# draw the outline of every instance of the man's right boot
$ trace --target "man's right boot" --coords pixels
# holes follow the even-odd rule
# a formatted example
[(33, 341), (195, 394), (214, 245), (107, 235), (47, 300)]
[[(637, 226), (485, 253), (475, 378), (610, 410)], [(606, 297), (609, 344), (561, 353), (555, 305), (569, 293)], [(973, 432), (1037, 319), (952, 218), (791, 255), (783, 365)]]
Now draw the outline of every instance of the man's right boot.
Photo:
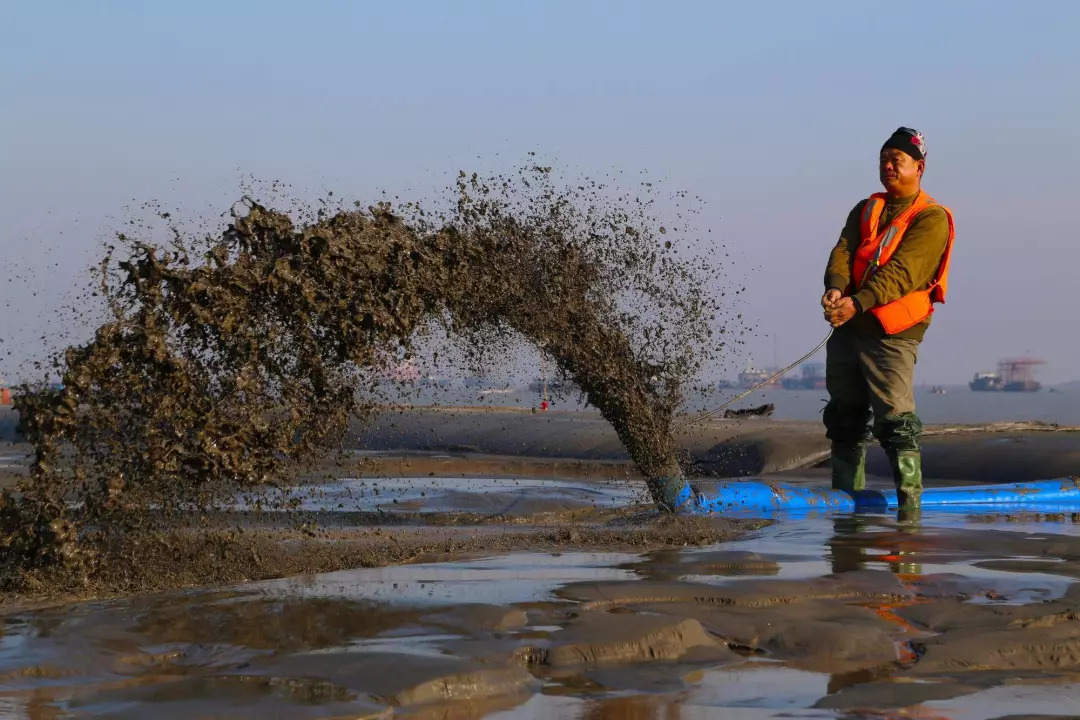
[(853, 444), (832, 442), (832, 489), (850, 492), (865, 489), (866, 480), (865, 467), (866, 448), (864, 444)]
[(917, 451), (906, 451), (886, 450), (889, 460), (896, 488), (899, 510), (904, 511), (909, 511), (921, 509), (922, 481), (921, 454)]

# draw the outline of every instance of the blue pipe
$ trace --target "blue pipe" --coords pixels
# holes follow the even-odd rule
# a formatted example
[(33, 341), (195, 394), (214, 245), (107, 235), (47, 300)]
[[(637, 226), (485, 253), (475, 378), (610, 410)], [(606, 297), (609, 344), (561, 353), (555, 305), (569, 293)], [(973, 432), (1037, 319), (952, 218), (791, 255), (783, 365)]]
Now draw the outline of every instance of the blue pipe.
[[(754, 480), (708, 481), (697, 483), (692, 487), (684, 478), (672, 478), (665, 493), (671, 507), (679, 514), (711, 514), (742, 515), (790, 510), (823, 510), (845, 512), (885, 512), (897, 508), (896, 491), (866, 490), (850, 492), (821, 488), (801, 487), (783, 483), (768, 483)], [(925, 488), (922, 495), (922, 508), (968, 509), (972, 512), (988, 512), (1008, 510), (1080, 511), (1080, 479), (1061, 478), (1033, 482), (959, 487)]]

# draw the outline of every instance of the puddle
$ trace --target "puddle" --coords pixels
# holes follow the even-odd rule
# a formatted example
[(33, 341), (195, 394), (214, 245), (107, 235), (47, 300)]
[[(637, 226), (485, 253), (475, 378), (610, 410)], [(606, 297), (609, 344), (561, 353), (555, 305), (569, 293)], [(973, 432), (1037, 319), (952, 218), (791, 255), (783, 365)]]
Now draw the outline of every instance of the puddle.
[(923, 705), (926, 709), (950, 720), (989, 720), (1010, 715), (1027, 716), (1072, 714), (1080, 712), (1080, 683), (1057, 686), (1002, 687), (987, 690), (965, 697), (947, 701), (928, 702)]
[[(323, 484), (303, 486), (290, 493), (302, 510), (313, 512), (369, 513), (374, 512), (443, 513), (466, 513), (491, 516), (524, 515), (578, 508), (608, 508), (625, 506), (642, 501), (645, 495), (644, 483), (631, 483), (624, 480), (586, 483), (546, 478), (501, 478), (485, 479), (480, 484), (473, 478), (419, 477), (348, 479)], [(241, 502), (235, 506), (239, 509), (249, 508), (249, 504)]]
[[(0, 716), (33, 720), (84, 717), (269, 717), (554, 718), (861, 718), (912, 717), (988, 720), (1010, 714), (1063, 714), (1080, 706), (1080, 531), (1071, 521), (925, 514), (915, 523), (884, 516), (786, 518), (737, 541), (713, 545), (607, 551), (517, 552), (313, 575), (243, 585), (80, 604), (6, 616), (0, 638)], [(430, 478), (379, 481), (380, 490), (431, 512), (459, 506), (472, 513), (484, 495), (616, 505), (621, 496), (602, 487), (556, 481), (453, 481)], [(323, 501), (340, 504), (358, 487), (350, 481), (328, 487)]]
[(760, 663), (747, 663), (743, 668), (732, 670), (708, 671), (687, 679), (696, 683), (685, 699), (691, 705), (731, 708), (795, 709), (806, 708), (828, 693), (829, 676), (818, 673), (796, 670)]
[(618, 568), (636, 560), (639, 556), (625, 553), (568, 553), (516, 553), (460, 562), (449, 562), (351, 570), (252, 584), (246, 588), (271, 596), (381, 600), (404, 604), (430, 604), (485, 603), (506, 604), (548, 600), (552, 591), (570, 582), (582, 581), (629, 580), (637, 578), (637, 572)]
[[(1016, 564), (1026, 562), (1043, 566), (1064, 561), (1040, 554), (1040, 549), (1052, 536), (1045, 535), (1047, 524), (1024, 523), (1010, 524), (1008, 553), (1002, 554), (994, 542), (978, 542), (982, 525), (965, 524), (952, 515), (927, 513), (918, 524), (898, 523), (883, 516), (822, 516), (778, 523), (754, 533), (752, 537), (723, 544), (724, 550), (753, 552), (757, 555), (783, 557), (774, 578), (796, 580), (861, 569), (871, 569), (932, 575), (956, 575), (982, 584), (994, 592), (992, 597), (974, 597), (971, 602), (1037, 602), (1060, 598), (1076, 578), (1032, 570), (1026, 571), (1000, 571), (977, 565), (1006, 560)], [(699, 575), (688, 573), (682, 579), (705, 583), (722, 583), (751, 579), (717, 575)], [(1080, 538), (1076, 524), (1059, 523), (1052, 526), (1066, 538)], [(683, 553), (687, 564), (692, 567), (694, 557), (707, 551), (691, 550)]]

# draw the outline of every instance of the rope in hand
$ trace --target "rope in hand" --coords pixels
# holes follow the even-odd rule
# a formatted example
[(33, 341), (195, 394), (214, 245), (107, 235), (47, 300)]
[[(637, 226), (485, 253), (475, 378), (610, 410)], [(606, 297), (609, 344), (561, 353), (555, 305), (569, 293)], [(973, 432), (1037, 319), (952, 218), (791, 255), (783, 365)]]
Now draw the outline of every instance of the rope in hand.
[(825, 338), (812, 350), (797, 360), (754, 385), (742, 393), (734, 397), (720, 406), (678, 425), (674, 429), (679, 430), (715, 416), (736, 402), (744, 398), (763, 386), (771, 382), (782, 375), (788, 372), (811, 357), (824, 347), (835, 331), (831, 329)]

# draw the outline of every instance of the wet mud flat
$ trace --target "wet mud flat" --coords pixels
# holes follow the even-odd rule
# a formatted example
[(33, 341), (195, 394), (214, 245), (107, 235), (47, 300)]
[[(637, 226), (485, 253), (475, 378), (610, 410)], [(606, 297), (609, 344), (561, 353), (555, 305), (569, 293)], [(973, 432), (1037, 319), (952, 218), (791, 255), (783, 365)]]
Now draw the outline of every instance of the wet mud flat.
[[(263, 502), (258, 511), (242, 502), (224, 512), (204, 512), (193, 518), (145, 517), (142, 524), (153, 530), (121, 538), (91, 569), (46, 568), (26, 574), (17, 593), (3, 596), (0, 605), (150, 592), (407, 562), (426, 554), (561, 548), (571, 546), (635, 549), (725, 541), (745, 531), (747, 518), (677, 519), (658, 515), (644, 483), (610, 426), (597, 414), (429, 407), (388, 409), (347, 438), (345, 453), (315, 464), (300, 476), (294, 502)], [(1080, 471), (1080, 433), (1072, 429), (1028, 424), (983, 427), (941, 426), (929, 428), (925, 451), (928, 485), (1049, 478)], [(751, 421), (701, 423), (676, 434), (686, 467), (699, 477), (774, 477), (793, 484), (827, 485), (827, 445), (814, 423)], [(28, 445), (7, 442), (0, 449), (0, 483), (8, 487), (25, 474)], [(890, 488), (886, 470), (870, 456), (871, 487)]]
[[(245, 501), (164, 535), (168, 542), (129, 548), (140, 561), (118, 564), (75, 593), (61, 593), (44, 578), (35, 592), (3, 598), (0, 646), (0, 715), (14, 717), (458, 718), (789, 717), (1070, 717), (1080, 711), (1080, 514), (1037, 515), (810, 516), (743, 519), (661, 516), (648, 501), (648, 490), (602, 422), (588, 415), (424, 409), (385, 413), (336, 460), (309, 469), (291, 502), (257, 512)], [(721, 423), (678, 436), (702, 475), (705, 467), (811, 485), (828, 483), (815, 426), (748, 421)], [(939, 429), (928, 440), (928, 484), (980, 481), (967, 462), (1024, 468), (1035, 477), (1073, 466), (1072, 431), (1025, 426)], [(4, 447), (9, 474), (21, 473), (18, 444)], [(878, 472), (870, 485), (887, 488), (889, 480)]]
[[(403, 550), (392, 564), (82, 602), (6, 609), (0, 641), (0, 713), (7, 717), (228, 718), (621, 718), (686, 717), (934, 718), (1071, 717), (1080, 707), (1080, 515), (959, 517), (925, 512), (921, 518), (819, 515), (758, 523), (696, 519), (668, 526), (643, 509), (624, 509), (628, 489), (584, 481), (430, 478), (383, 479), (379, 497), (367, 492), (355, 502), (358, 513), (373, 513), (393, 498), (403, 511), (378, 523), (366, 514), (336, 535)], [(346, 495), (361, 496), (358, 480), (327, 484), (321, 502), (310, 497), (308, 510), (335, 508)]]
[(0, 612), (65, 603), (335, 571), (416, 562), (425, 558), (456, 559), (482, 553), (575, 548), (625, 550), (712, 544), (733, 538), (768, 521), (750, 518), (674, 517), (639, 501), (648, 494), (643, 482), (504, 478), (499, 479), (412, 477), (329, 480), (316, 474), (310, 484), (300, 484), (260, 507), (241, 496), (230, 506), (178, 522), (167, 516), (142, 514), (139, 530), (130, 530), (111, 543), (99, 545), (92, 564), (81, 567), (50, 567), (23, 573), (19, 588), (0, 594)]

